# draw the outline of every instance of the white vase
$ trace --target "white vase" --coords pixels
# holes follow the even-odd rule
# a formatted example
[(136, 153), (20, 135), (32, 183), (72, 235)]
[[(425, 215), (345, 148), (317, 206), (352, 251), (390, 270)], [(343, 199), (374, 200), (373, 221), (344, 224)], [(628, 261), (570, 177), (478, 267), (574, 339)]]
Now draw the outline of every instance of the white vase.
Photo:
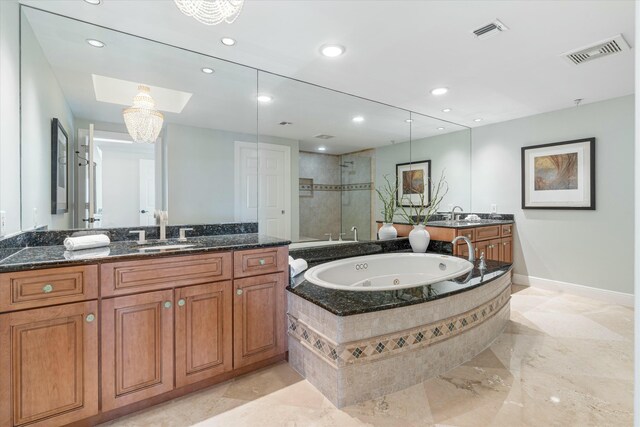
[(409, 234), (409, 241), (412, 248), (413, 252), (418, 253), (425, 253), (428, 247), (430, 240), (430, 236), (424, 224), (413, 225), (413, 229)]
[(388, 240), (397, 238), (397, 231), (395, 228), (392, 223), (383, 223), (382, 227), (378, 230), (378, 236), (379, 240)]

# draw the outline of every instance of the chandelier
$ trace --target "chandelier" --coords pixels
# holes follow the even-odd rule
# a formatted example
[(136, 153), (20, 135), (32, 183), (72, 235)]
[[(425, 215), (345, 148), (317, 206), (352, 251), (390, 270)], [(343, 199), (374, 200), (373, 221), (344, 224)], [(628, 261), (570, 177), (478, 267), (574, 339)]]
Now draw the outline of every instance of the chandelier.
[(206, 25), (216, 25), (224, 21), (229, 24), (233, 23), (240, 13), (245, 0), (173, 0), (184, 15), (195, 17), (196, 20)]
[(150, 95), (150, 88), (144, 85), (138, 85), (138, 93), (133, 99), (133, 105), (123, 110), (123, 117), (128, 131), (134, 142), (141, 143), (154, 143), (158, 137), (163, 124), (163, 114), (155, 109), (155, 102)]

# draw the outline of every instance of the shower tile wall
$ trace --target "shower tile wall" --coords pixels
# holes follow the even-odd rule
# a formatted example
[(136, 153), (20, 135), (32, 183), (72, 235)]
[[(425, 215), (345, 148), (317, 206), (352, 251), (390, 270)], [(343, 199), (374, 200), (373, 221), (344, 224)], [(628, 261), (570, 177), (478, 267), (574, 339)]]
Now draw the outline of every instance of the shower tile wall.
[(313, 179), (313, 183), (316, 187), (311, 193), (311, 197), (305, 197), (301, 195), (310, 193), (301, 191), (300, 204), (300, 240), (321, 239), (327, 239), (326, 233), (331, 233), (337, 239), (341, 229), (341, 194), (340, 190), (341, 176), (340, 157), (332, 155), (299, 152), (299, 178), (304, 179)]
[(366, 240), (371, 240), (372, 232), (372, 204), (371, 204), (374, 188), (373, 183), (372, 159), (374, 155), (374, 149), (365, 151), (343, 155), (340, 162), (347, 167), (342, 167), (342, 226), (343, 232), (347, 233), (346, 238), (351, 239), (353, 238), (351, 231), (352, 226), (356, 226), (359, 234), (359, 239)]

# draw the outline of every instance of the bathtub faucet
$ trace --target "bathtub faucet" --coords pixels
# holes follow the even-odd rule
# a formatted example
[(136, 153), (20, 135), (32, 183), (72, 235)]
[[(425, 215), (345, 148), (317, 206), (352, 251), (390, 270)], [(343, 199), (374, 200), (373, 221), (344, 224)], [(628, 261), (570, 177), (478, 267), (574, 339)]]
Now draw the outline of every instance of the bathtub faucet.
[(456, 242), (459, 240), (464, 240), (468, 247), (468, 253), (469, 251), (468, 260), (473, 263), (475, 261), (474, 250), (472, 243), (468, 237), (464, 236), (457, 236), (457, 237), (453, 239), (451, 243), (455, 246)]

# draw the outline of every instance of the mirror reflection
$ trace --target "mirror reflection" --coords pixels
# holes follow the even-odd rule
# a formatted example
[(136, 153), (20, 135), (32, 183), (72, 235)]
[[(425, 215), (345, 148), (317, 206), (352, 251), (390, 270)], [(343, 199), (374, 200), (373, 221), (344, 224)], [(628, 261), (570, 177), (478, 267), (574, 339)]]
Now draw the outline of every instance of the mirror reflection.
[[(465, 127), (354, 96), (36, 10), (22, 6), (22, 229), (44, 228), (131, 227), (155, 224), (154, 211), (169, 211), (169, 224), (195, 224), (257, 221), (261, 233), (310, 245), (376, 239), (381, 215), (381, 202), (376, 192), (388, 179), (402, 190), (402, 176), (438, 177), (444, 172), (450, 189), (441, 206), (443, 211), (457, 205), (468, 211), (470, 204), (470, 131)], [(55, 118), (64, 132), (52, 131)], [(397, 212), (393, 222), (405, 222)]]

